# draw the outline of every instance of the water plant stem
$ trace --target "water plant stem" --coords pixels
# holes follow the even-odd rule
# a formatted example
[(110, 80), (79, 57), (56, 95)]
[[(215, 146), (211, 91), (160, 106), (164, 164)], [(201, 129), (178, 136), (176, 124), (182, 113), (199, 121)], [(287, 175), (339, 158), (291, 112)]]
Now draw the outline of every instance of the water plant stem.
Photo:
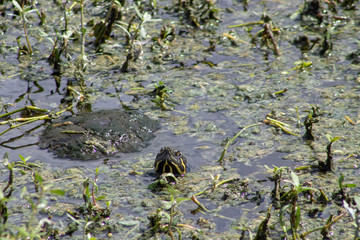
[(242, 129), (236, 134), (235, 135), (234, 137), (229, 140), (228, 141), (225, 146), (220, 157), (218, 161), (221, 165), (223, 164), (223, 160), (228, 148), (236, 138), (238, 138), (241, 133), (247, 129), (251, 127), (262, 125), (264, 123), (255, 123), (257, 124), (253, 124), (246, 126)]
[(86, 29), (84, 27), (84, 0), (81, 0), (81, 27), (82, 39), (81, 52), (82, 60), (85, 55), (85, 37)]
[(23, 15), (23, 13), (21, 13), (21, 17), (22, 19), (24, 32), (28, 48), (29, 51), (27, 52), (31, 55), (33, 53), (29, 39), (26, 26), (25, 21)]
[[(26, 118), (20, 118), (12, 119), (5, 121), (0, 122), (0, 125), (11, 124), (19, 122), (23, 122), (18, 124), (12, 125), (6, 130), (0, 133), (0, 136), (9, 131), (12, 129), (17, 128), (24, 125), (37, 121), (42, 120), (48, 120), (53, 119), (59, 116), (59, 115), (72, 108), (72, 104), (71, 106), (60, 111), (55, 113), (51, 113), (39, 116)], [(3, 115), (8, 116), (12, 114), (16, 113), (25, 109), (29, 109), (29, 107), (25, 107), (20, 109), (19, 109)], [(38, 110), (40, 109), (35, 107), (30, 107)], [(47, 111), (48, 110), (42, 109), (39, 110), (45, 111)]]
[(297, 134), (292, 132), (290, 129), (286, 128), (286, 126), (289, 127), (291, 126), (287, 124), (277, 120), (273, 119), (269, 117), (266, 117), (265, 123), (267, 123), (280, 128), (280, 129), (286, 133), (299, 137), (301, 136)]
[(49, 111), (45, 109), (32, 106), (25, 106), (25, 107), (15, 110), (11, 112), (9, 112), (5, 114), (0, 115), (0, 118), (3, 118), (18, 112), (20, 112), (24, 110), (31, 111), (31, 110), (36, 111), (47, 112)]

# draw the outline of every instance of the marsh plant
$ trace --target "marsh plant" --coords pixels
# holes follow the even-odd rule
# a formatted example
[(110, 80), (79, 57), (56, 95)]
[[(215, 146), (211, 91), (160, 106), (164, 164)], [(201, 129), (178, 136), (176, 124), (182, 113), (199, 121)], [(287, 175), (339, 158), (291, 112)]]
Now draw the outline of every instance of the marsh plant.
[[(143, 234), (143, 237), (155, 236), (161, 234), (168, 235), (171, 239), (175, 239), (175, 232), (178, 234), (177, 238), (182, 240), (182, 236), (180, 228), (184, 225), (180, 223), (182, 218), (181, 212), (177, 210), (178, 208), (178, 204), (175, 199), (173, 195), (171, 195), (171, 200), (166, 203), (165, 209), (158, 209), (148, 215), (148, 217), (150, 224), (150, 230)], [(168, 211), (164, 210), (167, 209)]]
[(176, 9), (181, 15), (183, 20), (188, 23), (197, 28), (202, 29), (208, 24), (214, 21), (218, 21), (220, 19), (216, 15), (219, 10), (216, 7), (216, 0), (179, 0)]
[(268, 238), (268, 232), (269, 226), (268, 226), (270, 218), (271, 218), (271, 208), (272, 206), (271, 203), (268, 209), (267, 214), (265, 218), (260, 224), (258, 228), (257, 234), (256, 235), (254, 239), (255, 240), (263, 240)]
[(305, 130), (305, 134), (303, 136), (304, 140), (310, 141), (314, 141), (315, 138), (313, 134), (313, 124), (319, 122), (319, 118), (318, 120), (319, 114), (319, 108), (314, 106), (313, 105), (311, 109), (309, 112), (304, 121)]
[[(41, 175), (40, 166), (33, 163), (29, 163), (28, 161), (31, 157), (24, 158), (24, 157), (20, 155), (20, 161), (9, 162), (7, 153), (3, 155), (2, 163), (9, 173), (9, 176), (7, 184), (4, 189), (0, 189), (0, 239), (46, 239), (53, 235), (57, 230), (52, 228), (53, 222), (48, 218), (39, 219), (39, 213), (48, 207), (48, 200), (49, 195), (58, 195), (62, 196), (66, 193), (59, 189), (53, 189), (51, 184), (45, 184)], [(35, 193), (28, 193), (28, 187), (24, 186), (20, 193), (19, 199), (13, 196), (14, 184), (17, 180), (17, 173), (31, 177), (35, 188)], [(28, 209), (24, 209), (28, 212), (24, 216), (23, 223), (19, 225), (20, 224), (13, 225), (14, 218), (15, 216), (9, 214), (9, 205), (18, 201), (27, 202)]]
[[(83, 239), (97, 239), (92, 236), (102, 231), (110, 231), (110, 227), (104, 219), (108, 219), (110, 212), (109, 208), (110, 204), (107, 200), (105, 208), (101, 207), (98, 202), (106, 197), (104, 196), (98, 196), (98, 187), (97, 180), (100, 173), (98, 168), (94, 171), (95, 176), (94, 179), (86, 179), (83, 183), (83, 194), (84, 204), (74, 211), (67, 210), (67, 215), (70, 220), (67, 227), (53, 221), (49, 209), (50, 207), (49, 200), (55, 196), (65, 196), (65, 191), (54, 188), (54, 184), (45, 182), (41, 175), (42, 169), (40, 165), (28, 162), (31, 157), (18, 156), (21, 160), (10, 162), (7, 152), (2, 158), (1, 163), (8, 172), (7, 182), (0, 190), (0, 239), (59, 239), (60, 235), (71, 235), (81, 227), (83, 234)], [(14, 208), (18, 204), (22, 205), (23, 216), (20, 225), (17, 214), (13, 214)], [(23, 181), (24, 177), (32, 180), (31, 183), (27, 183), (21, 190), (17, 188), (18, 186), (17, 182)]]
[(290, 228), (292, 233), (293, 239), (300, 239), (298, 231), (299, 229), (301, 218), (301, 209), (298, 203), (299, 194), (306, 191), (316, 191), (318, 190), (310, 187), (306, 187), (300, 183), (299, 178), (294, 171), (290, 171), (291, 181), (286, 181), (291, 184), (287, 187), (291, 188), (285, 193), (281, 196), (281, 200), (289, 203), (281, 208), (279, 216), (280, 224), (283, 229), (285, 236), (289, 236), (287, 235), (288, 229), (287, 231), (287, 226), (284, 220), (285, 214), (288, 208), (290, 208), (290, 213), (289, 217), (290, 223)]
[(274, 182), (274, 187), (271, 193), (273, 203), (275, 208), (280, 208), (281, 206), (281, 196), (282, 190), (281, 186), (282, 176), (283, 171), (287, 170), (287, 167), (277, 167), (273, 165), (274, 169), (273, 167), (272, 169), (266, 165), (265, 166), (272, 175), (270, 178), (271, 181)]
[(83, 195), (84, 205), (80, 206), (75, 212), (68, 211), (67, 215), (71, 221), (68, 226), (67, 234), (70, 235), (80, 227), (82, 229), (84, 240), (86, 236), (90, 236), (108, 228), (109, 226), (104, 220), (110, 216), (111, 212), (109, 208), (110, 202), (106, 200), (106, 208), (99, 207), (98, 201), (105, 199), (105, 195), (97, 196), (98, 190), (97, 180), (100, 173), (99, 168), (96, 168), (94, 173), (95, 175), (93, 180), (86, 178), (83, 183)]
[(360, 239), (360, 198), (359, 196), (355, 196), (354, 199), (354, 204), (350, 204), (345, 201), (343, 203), (344, 208), (345, 208), (350, 215), (351, 217), (354, 221), (352, 224), (355, 227), (354, 240), (356, 240)]
[(153, 94), (155, 98), (151, 100), (161, 109), (164, 110), (170, 110), (172, 109), (168, 106), (169, 104), (167, 103), (171, 93), (172, 93), (172, 90), (165, 85), (162, 81), (158, 81), (160, 82), (154, 84), (155, 89), (154, 90), (152, 93)]
[(119, 6), (116, 4), (111, 4), (109, 8), (106, 19), (103, 21), (98, 22), (93, 28), (93, 32), (96, 39), (94, 44), (97, 47), (105, 42), (105, 40), (109, 39), (110, 37), (111, 32), (112, 32), (115, 21), (118, 20), (121, 15), (120, 12)]
[[(30, 56), (33, 52), (30, 42), (28, 34), (27, 25), (28, 19), (27, 21), (26, 15), (33, 12), (38, 11), (37, 9), (31, 9), (31, 6), (25, 6), (25, 4), (20, 5), (16, 0), (12, 0), (13, 5), (14, 5), (19, 12), (19, 13), (23, 27), (25, 37), (27, 45), (27, 46), (19, 47), (19, 56), (22, 54), (30, 54)], [(20, 41), (18, 38), (18, 42), (20, 46)]]
[(352, 202), (352, 198), (349, 195), (349, 190), (356, 187), (358, 185), (351, 183), (344, 183), (344, 180), (345, 178), (343, 174), (341, 174), (338, 180), (338, 188), (334, 190), (334, 191), (332, 194), (332, 198), (336, 204), (340, 205), (340, 206), (345, 202), (351, 203)]
[[(152, 18), (151, 14), (147, 12), (142, 13), (135, 5), (133, 8), (136, 13), (129, 21), (128, 23), (123, 22), (119, 21), (114, 25), (121, 28), (125, 32), (126, 42), (126, 46), (128, 46), (126, 59), (121, 68), (121, 72), (129, 72), (132, 68), (135, 62), (141, 57), (143, 52), (142, 45), (148, 41), (142, 42), (139, 40), (148, 39), (149, 37), (146, 30), (145, 25), (150, 22), (154, 22), (163, 21), (160, 19), (156, 19)], [(138, 23), (134, 22), (138, 19), (141, 21)]]
[(332, 144), (336, 141), (340, 139), (340, 137), (331, 137), (330, 135), (326, 135), (326, 137), (329, 143), (328, 144), (326, 148), (327, 158), (325, 162), (321, 161), (318, 162), (320, 171), (326, 172), (328, 171), (332, 171), (334, 170), (333, 161), (332, 148)]

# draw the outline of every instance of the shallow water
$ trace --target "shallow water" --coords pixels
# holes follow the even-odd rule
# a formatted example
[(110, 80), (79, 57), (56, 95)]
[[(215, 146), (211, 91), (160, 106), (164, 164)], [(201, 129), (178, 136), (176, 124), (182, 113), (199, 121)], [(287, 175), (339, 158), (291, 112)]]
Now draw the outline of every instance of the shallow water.
[[(90, 174), (86, 169), (92, 170), (99, 166), (107, 171), (98, 179), (109, 199), (118, 199), (119, 204), (112, 209), (112, 213), (122, 215), (127, 220), (138, 218), (146, 229), (146, 214), (157, 207), (141, 208), (141, 200), (128, 201), (141, 196), (156, 198), (146, 187), (155, 179), (150, 176), (128, 176), (127, 172), (134, 170), (144, 173), (152, 171), (154, 158), (162, 146), (170, 145), (179, 148), (188, 159), (191, 171), (184, 181), (189, 185), (199, 177), (206, 178), (211, 185), (210, 174), (226, 177), (237, 176), (263, 180), (263, 187), (268, 193), (273, 185), (266, 177), (264, 165), (288, 166), (292, 168), (308, 164), (324, 156), (327, 142), (325, 135), (342, 136), (334, 145), (336, 162), (350, 154), (358, 154), (360, 134), (357, 125), (352, 125), (343, 117), (348, 116), (355, 122), (359, 123), (359, 67), (345, 57), (357, 49), (359, 36), (358, 11), (346, 11), (340, 8), (337, 15), (348, 16), (351, 20), (336, 23), (336, 29), (332, 37), (333, 49), (329, 57), (320, 57), (318, 53), (320, 46), (316, 45), (312, 51), (302, 56), (301, 52), (292, 42), (298, 36), (305, 34), (312, 38), (323, 36), (315, 23), (300, 21), (299, 17), (291, 18), (303, 5), (303, 1), (250, 1), (245, 12), (242, 2), (227, 0), (216, 3), (220, 11), (221, 22), (209, 24), (205, 30), (197, 30), (179, 21), (177, 15), (168, 9), (172, 1), (158, 1), (159, 10), (154, 17), (165, 20), (144, 25), (149, 36), (157, 36), (163, 23), (173, 23), (178, 34), (165, 52), (170, 52), (172, 57), (159, 65), (152, 60), (162, 51), (151, 50), (151, 41), (144, 45), (142, 59), (135, 63), (136, 70), (124, 74), (119, 70), (125, 59), (124, 34), (121, 29), (115, 27), (112, 38), (104, 45), (104, 55), (95, 53), (91, 37), (87, 37), (86, 50), (90, 60), (83, 78), (92, 111), (107, 109), (120, 109), (124, 106), (136, 109), (161, 123), (162, 127), (147, 148), (138, 153), (122, 154), (94, 161), (78, 161), (54, 158), (52, 153), (39, 149), (36, 143), (45, 126), (40, 122), (29, 124), (0, 136), (0, 157), (7, 151), (11, 160), (18, 159), (18, 155), (31, 156), (31, 161), (38, 160), (61, 172), (73, 168), (81, 169), (83, 178)], [(0, 106), (7, 105), (7, 110), (11, 111), (30, 105), (57, 111), (65, 98), (67, 85), (76, 85), (73, 64), (63, 66), (60, 86), (56, 86), (52, 67), (46, 60), (53, 46), (45, 37), (39, 37), (39, 29), (54, 37), (52, 26), (60, 27), (62, 18), (60, 8), (49, 1), (39, 1), (37, 8), (47, 8), (47, 25), (41, 27), (36, 25), (38, 20), (35, 14), (30, 14), (30, 40), (35, 51), (32, 57), (23, 56), (18, 61), (16, 37), (23, 35), (18, 19), (13, 20), (10, 15), (12, 11), (8, 2), (2, 21), (7, 26), (0, 36), (1, 49), (0, 64)], [(316, 137), (315, 145), (310, 146), (301, 138), (286, 134), (267, 124), (246, 130), (229, 148), (225, 160), (226, 170), (216, 168), (226, 139), (232, 137), (245, 126), (262, 122), (270, 112), (279, 120), (290, 124), (296, 133), (304, 135), (304, 127), (296, 128), (297, 118), (295, 108), (298, 108), (302, 124), (312, 105), (318, 105), (324, 113), (314, 130)], [(235, 202), (233, 206), (222, 206), (220, 199), (210, 200), (211, 196), (202, 198), (203, 203), (229, 219), (225, 220), (212, 213), (202, 215), (212, 220), (217, 226), (208, 232), (222, 233), (233, 230), (232, 226), (241, 224), (241, 218), (258, 218), (271, 201), (268, 194), (259, 206), (250, 201), (241, 203)], [(226, 38), (220, 36), (230, 30), (229, 25), (259, 21), (264, 10), (281, 30), (280, 46), (281, 56), (275, 57), (272, 50), (250, 44), (250, 35), (261, 31), (262, 25), (254, 25), (248, 34), (245, 27), (233, 28), (239, 40), (236, 47)], [(168, 103), (172, 105), (173, 111), (161, 111), (142, 90), (150, 91), (160, 81), (173, 90)], [(345, 170), (355, 159), (337, 165), (338, 170), (332, 178), (334, 183), (342, 170), (349, 180), (360, 184), (351, 174), (358, 168)], [(199, 215), (191, 215), (188, 210), (195, 207), (189, 202), (180, 205), (186, 222), (195, 225)], [(92, 7), (88, 5), (86, 9), (87, 20), (104, 17), (105, 7)], [(79, 41), (72, 40), (68, 47), (73, 59), (78, 56), (80, 49)], [(312, 67), (301, 70), (294, 70), (294, 63), (302, 59), (312, 62)], [(209, 47), (209, 41), (219, 38), (220, 42), (213, 52), (203, 51)], [(79, 14), (70, 15), (72, 22), (71, 27), (76, 30)], [(123, 196), (127, 187), (139, 190), (133, 195)], [(74, 204), (78, 202), (78, 195), (65, 200)], [(322, 179), (311, 175), (303, 177), (316, 182)], [(284, 94), (274, 96), (273, 93), (287, 88)], [(111, 191), (114, 186), (120, 189), (117, 193)], [(7, 141), (25, 133), (20, 139)], [(110, 61), (105, 55), (111, 56), (115, 62)], [(204, 60), (216, 65), (212, 68)], [(0, 132), (8, 128), (0, 125)], [(250, 209), (247, 216), (243, 208)], [(36, 130), (25, 132), (37, 126)], [(188, 185), (181, 190), (188, 191)], [(189, 190), (186, 194), (197, 192)]]

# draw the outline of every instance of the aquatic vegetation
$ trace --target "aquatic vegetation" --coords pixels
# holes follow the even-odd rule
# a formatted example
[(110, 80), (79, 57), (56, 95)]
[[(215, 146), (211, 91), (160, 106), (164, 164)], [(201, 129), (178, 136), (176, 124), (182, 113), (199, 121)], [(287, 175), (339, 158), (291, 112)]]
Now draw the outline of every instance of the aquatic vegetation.
[(276, 120), (272, 118), (270, 118), (271, 114), (269, 114), (264, 121), (264, 123), (271, 125), (272, 125), (279, 128), (286, 133), (296, 136), (300, 137), (299, 136), (297, 133), (294, 133), (294, 130), (291, 129), (292, 126), (283, 122)]
[[(279, 42), (281, 32), (280, 28), (276, 26), (276, 25), (266, 13), (263, 13), (260, 20), (256, 22), (244, 23), (245, 24), (232, 25), (228, 26), (229, 28), (240, 27), (244, 27), (252, 25), (262, 25), (262, 29), (256, 33), (252, 36), (252, 44), (256, 45), (257, 41), (258, 43), (258, 38), (260, 38), (260, 45), (261, 47), (265, 46), (268, 49), (272, 49), (273, 52), (275, 56), (279, 56), (280, 55)], [(251, 28), (247, 30), (250, 34)]]
[(341, 138), (339, 137), (332, 137), (329, 135), (326, 136), (329, 142), (326, 148), (327, 157), (325, 162), (321, 161), (318, 162), (320, 171), (326, 172), (327, 171), (333, 171), (334, 168), (333, 163), (333, 159), (332, 152), (331, 148), (333, 143)]
[[(0, 125), (9, 125), (8, 129), (0, 133), (0, 135), (2, 135), (11, 130), (22, 126), (28, 124), (38, 121), (44, 120), (46, 121), (57, 118), (59, 116), (63, 113), (69, 109), (65, 109), (55, 113), (51, 112), (50, 113), (37, 116), (24, 117), (7, 120), (0, 122)], [(49, 112), (48, 110), (35, 107), (31, 106), (26, 106), (26, 107), (16, 110), (0, 115), (0, 118), (8, 117), (14, 114), (25, 110), (26, 111), (31, 114), (35, 112), (35, 113), (44, 112)]]
[(261, 19), (264, 23), (263, 30), (257, 33), (261, 39), (261, 46), (266, 46), (266, 47), (271, 49), (270, 45), (269, 44), (271, 43), (273, 47), (273, 51), (276, 56), (280, 56), (279, 41), (279, 36), (281, 32), (279, 28), (275, 26), (271, 19), (268, 15), (264, 14), (263, 15)]
[(169, 213), (161, 209), (157, 209), (148, 215), (148, 218), (150, 222), (150, 230), (141, 235), (144, 238), (148, 238), (151, 236), (157, 236), (163, 233), (167, 235), (172, 239), (175, 239), (175, 233), (177, 233), (178, 239), (182, 239), (181, 228), (185, 228), (184, 227), (196, 229), (191, 226), (184, 224), (180, 224), (182, 216), (181, 212), (177, 210), (177, 203), (172, 194), (171, 198), (166, 207), (169, 211)]
[[(176, 37), (175, 27), (176, 26), (167, 24), (168, 25), (163, 25), (161, 29), (158, 37), (154, 37), (152, 38), (153, 42), (153, 44), (151, 48), (153, 51), (158, 48), (160, 47), (161, 54), (159, 54), (161, 57), (162, 59), (162, 53), (167, 54), (166, 51), (169, 47), (169, 44), (174, 41)], [(155, 57), (156, 62), (162, 62), (161, 59)]]
[[(359, 122), (357, 38), (358, 1), (257, 1), (228, 1), (188, 0), (164, 1), (151, 0), (77, 1), (16, 1), (23, 10), (31, 9), (35, 14), (26, 13), (25, 27), (33, 53), (30, 57), (26, 36), (17, 7), (9, 0), (0, 5), (0, 50), (2, 61), (0, 66), (1, 104), (1, 147), (6, 147), (15, 158), (23, 151), (32, 152), (33, 158), (21, 158), (15, 166), (0, 166), (0, 221), (5, 223), (0, 230), (0, 238), (14, 239), (25, 238), (57, 239), (61, 238), (186, 239), (213, 239), (221, 237), (229, 239), (278, 239), (287, 235), (288, 239), (344, 238), (353, 239), (360, 236), (358, 188), (358, 156)], [(111, 108), (137, 109), (164, 125), (161, 131), (157, 132), (151, 147), (138, 153), (120, 154), (87, 162), (59, 159), (35, 146), (45, 122), (52, 121), (66, 106), (73, 115)], [(179, 179), (170, 173), (155, 179), (154, 159), (158, 149), (166, 143), (179, 145), (195, 169)], [(46, 205), (36, 203), (43, 186), (66, 195), (43, 194)], [(71, 131), (64, 129), (63, 133), (71, 137), (87, 134), (92, 136), (89, 130)], [(31, 228), (25, 228), (35, 205), (39, 206)], [(101, 143), (90, 140), (86, 143), (100, 146), (96, 151), (108, 151)], [(342, 138), (334, 145), (334, 138), (325, 139), (327, 133)], [(264, 164), (271, 166), (265, 174)], [(227, 29), (229, 25), (238, 28)], [(278, 219), (281, 214), (282, 226)]]
[(291, 186), (289, 190), (281, 196), (281, 200), (289, 203), (290, 204), (285, 205), (281, 208), (279, 217), (280, 223), (284, 231), (284, 235), (288, 237), (286, 224), (284, 220), (284, 216), (287, 209), (290, 208), (290, 213), (289, 217), (291, 228), (293, 239), (300, 239), (298, 231), (299, 229), (301, 218), (301, 209), (299, 205), (298, 204), (298, 198), (300, 193), (306, 191), (312, 190), (313, 191), (318, 191), (315, 189), (310, 187), (306, 187), (301, 184), (299, 179), (295, 172), (291, 171), (290, 174), (292, 180), (290, 182)]
[(261, 223), (258, 228), (257, 234), (256, 235), (254, 239), (255, 240), (263, 240), (268, 238), (268, 230), (269, 226), (268, 225), (271, 215), (271, 210), (272, 206), (271, 203), (268, 209), (267, 214), (265, 218)]
[(25, 47), (25, 45), (21, 47), (19, 38), (18, 37), (19, 49), (19, 58), (21, 54), (30, 54), (30, 56), (33, 52), (30, 42), (28, 34), (27, 26), (26, 25), (27, 20), (26, 15), (32, 12), (37, 11), (37, 9), (33, 9), (33, 11), (30, 6), (25, 6), (24, 2), (22, 6), (18, 5), (20, 4), (15, 0), (12, 1), (13, 4), (19, 12), (22, 24), (23, 24), (24, 35), (25, 35), (27, 45)]
[(305, 134), (303, 136), (304, 139), (309, 141), (313, 141), (315, 138), (313, 134), (313, 124), (319, 122), (319, 118), (318, 120), (319, 114), (319, 108), (314, 106), (313, 106), (309, 113), (306, 117), (304, 121), (305, 130)]
[(171, 106), (170, 108), (168, 105), (172, 106), (173, 105), (168, 103), (168, 99), (170, 98), (170, 94), (172, 93), (172, 89), (168, 88), (162, 81), (160, 81), (156, 84), (155, 82), (154, 87), (155, 87), (154, 91), (151, 94), (155, 96), (155, 98), (151, 100), (161, 109), (164, 110), (171, 110)]
[[(110, 216), (111, 212), (109, 208), (110, 206), (110, 202), (106, 200), (106, 208), (101, 208), (97, 202), (98, 201), (105, 199), (105, 196), (97, 196), (98, 192), (98, 186), (97, 181), (100, 173), (99, 168), (96, 168), (94, 173), (95, 175), (93, 181), (88, 178), (83, 182), (83, 195), (84, 205), (79, 207), (75, 212), (68, 211), (67, 216), (70, 218), (71, 222), (69, 222), (67, 234), (71, 236), (73, 232), (77, 230), (79, 226), (82, 227), (83, 237), (87, 236), (91, 236), (93, 234), (98, 233), (105, 230), (109, 228), (109, 227), (105, 220)], [(75, 222), (75, 226), (71, 224)], [(91, 183), (91, 188), (89, 187)]]
[[(42, 177), (40, 173), (40, 166), (33, 163), (28, 163), (29, 157), (25, 158), (21, 155), (19, 156), (21, 161), (16, 161), (10, 162), (10, 161), (6, 152), (1, 161), (9, 172), (9, 176), (7, 184), (4, 189), (0, 189), (0, 238), (13, 239), (34, 239), (47, 238), (56, 233), (57, 231), (51, 227), (52, 223), (50, 219), (45, 218), (38, 220), (39, 213), (47, 207), (48, 203), (47, 199), (49, 195), (57, 195), (62, 196), (65, 194), (63, 190), (51, 188), (51, 186), (47, 184), (45, 185)], [(8, 221), (14, 217), (10, 214), (8, 205), (15, 201), (17, 197), (12, 196), (12, 192), (19, 190), (14, 188), (15, 182), (17, 178), (16, 172), (19, 172), (23, 175), (29, 176), (35, 188), (35, 193), (31, 195), (25, 185), (21, 191), (20, 198), (28, 204), (28, 212), (26, 216), (23, 220), (23, 223), (18, 225), (14, 225)]]
[(274, 187), (272, 191), (271, 190), (272, 202), (275, 208), (277, 208), (277, 209), (281, 207), (281, 195), (285, 193), (281, 187), (281, 181), (283, 181), (282, 176), (283, 171), (287, 170), (287, 168), (285, 167), (279, 167), (273, 166), (274, 168), (272, 169), (266, 165), (265, 166), (269, 172), (273, 174), (270, 178), (271, 181), (274, 182)]
[(234, 140), (240, 136), (247, 128), (250, 128), (256, 126), (262, 125), (262, 123), (256, 123), (258, 124), (253, 124), (246, 126), (240, 130), (237, 134), (235, 134), (233, 138), (227, 140), (227, 142), (225, 146), (222, 151), (221, 155), (218, 161), (220, 165), (223, 165), (224, 163), (224, 158), (227, 152), (228, 147), (232, 144)]
[(324, 33), (323, 40), (321, 44), (321, 48), (319, 52), (321, 56), (326, 57), (330, 55), (333, 48), (332, 37), (333, 33), (335, 29), (336, 28), (332, 26), (328, 26), (330, 27), (327, 27), (325, 32)]
[(97, 23), (96, 24), (93, 28), (93, 33), (96, 39), (94, 43), (96, 47), (98, 47), (105, 42), (105, 40), (109, 39), (110, 37), (111, 32), (112, 32), (115, 21), (118, 20), (121, 15), (119, 11), (119, 8), (117, 4), (111, 4), (109, 8), (106, 19)]
[(360, 198), (359, 196), (355, 196), (354, 199), (355, 204), (350, 204), (345, 201), (344, 202), (344, 207), (348, 212), (351, 216), (354, 221), (354, 224), (356, 227), (354, 235), (354, 239), (358, 239), (360, 236)]
[(309, 16), (314, 18), (318, 20), (318, 24), (321, 24), (323, 20), (323, 16), (322, 14), (323, 8), (320, 0), (314, 0), (308, 1), (304, 0), (304, 5), (300, 15), (303, 21), (305, 16)]
[(332, 194), (332, 198), (335, 203), (341, 206), (343, 203), (344, 202), (348, 202), (349, 204), (354, 199), (349, 196), (349, 189), (354, 188), (358, 185), (351, 183), (346, 183), (345, 185), (344, 180), (345, 178), (343, 174), (341, 174), (338, 180), (338, 189), (335, 189), (333, 193)]
[(185, 22), (187, 22), (193, 26), (197, 28), (201, 29), (208, 23), (212, 20), (213, 21), (217, 21), (220, 19), (215, 14), (219, 11), (216, 7), (216, 1), (214, 0), (179, 0), (177, 4), (176, 12), (177, 11), (178, 12)]
[(308, 52), (312, 50), (315, 46), (317, 44), (318, 44), (321, 39), (318, 37), (310, 39), (307, 35), (301, 35), (293, 40), (293, 44), (301, 50), (303, 54)]

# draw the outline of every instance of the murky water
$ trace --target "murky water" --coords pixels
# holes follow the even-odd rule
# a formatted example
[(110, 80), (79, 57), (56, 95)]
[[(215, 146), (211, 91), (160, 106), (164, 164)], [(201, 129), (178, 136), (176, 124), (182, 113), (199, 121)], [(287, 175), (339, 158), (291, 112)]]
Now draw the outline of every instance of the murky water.
[[(294, 39), (305, 34), (311, 39), (323, 36), (324, 26), (320, 27), (313, 22), (302, 22), (296, 14), (303, 6), (303, 1), (250, 1), (247, 7), (242, 2), (234, 0), (218, 1), (217, 6), (222, 21), (209, 23), (204, 30), (195, 29), (180, 21), (176, 13), (170, 10), (173, 2), (158, 0), (158, 11), (153, 17), (164, 21), (147, 23), (144, 28), (151, 37), (157, 37), (163, 24), (174, 24), (177, 34), (176, 38), (162, 50), (152, 50), (152, 40), (142, 46), (143, 56), (134, 64), (136, 69), (124, 74), (120, 69), (126, 57), (124, 33), (120, 28), (114, 28), (112, 37), (103, 48), (103, 54), (97, 54), (93, 45), (94, 38), (87, 36), (86, 49), (90, 61), (84, 74), (84, 83), (89, 102), (93, 111), (105, 109), (120, 109), (124, 106), (136, 109), (161, 123), (162, 127), (147, 148), (138, 153), (120, 154), (104, 159), (86, 162), (54, 158), (52, 153), (40, 149), (36, 144), (45, 126), (40, 121), (10, 131), (0, 136), (0, 157), (7, 151), (11, 160), (18, 159), (18, 155), (28, 156), (47, 164), (49, 168), (60, 172), (66, 176), (66, 169), (80, 169), (79, 176), (84, 177), (91, 174), (87, 169), (92, 170), (99, 166), (107, 172), (100, 175), (99, 185), (104, 195), (116, 202), (112, 209), (113, 215), (125, 221), (139, 218), (140, 229), (145, 230), (147, 225), (146, 215), (160, 205), (144, 206), (139, 197), (153, 199), (159, 196), (147, 190), (147, 185), (155, 180), (151, 175), (129, 176), (127, 172), (134, 170), (144, 173), (152, 171), (154, 158), (162, 146), (171, 145), (181, 150), (188, 160), (191, 171), (183, 180), (184, 184), (180, 189), (189, 196), (200, 190), (200, 186), (191, 190), (191, 185), (199, 183), (198, 177), (211, 186), (210, 174), (220, 174), (222, 178), (236, 176), (266, 181), (261, 183), (267, 193), (271, 191), (272, 184), (266, 177), (264, 165), (288, 166), (292, 168), (308, 164), (324, 156), (327, 142), (325, 135), (342, 136), (334, 145), (336, 162), (350, 154), (359, 154), (359, 65), (353, 64), (346, 56), (358, 49), (359, 30), (358, 11), (346, 11), (340, 7), (336, 15), (349, 17), (349, 21), (334, 21), (335, 30), (332, 35), (333, 49), (328, 57), (319, 56), (320, 43), (304, 56), (293, 43)], [(6, 105), (7, 111), (12, 111), (28, 105), (58, 111), (65, 98), (67, 85), (77, 85), (72, 64), (62, 66), (61, 82), (58, 87), (53, 74), (53, 68), (46, 60), (51, 53), (52, 45), (46, 37), (55, 38), (53, 27), (60, 28), (63, 24), (61, 9), (50, 1), (38, 1), (37, 8), (47, 10), (47, 25), (38, 27), (36, 14), (29, 14), (29, 33), (34, 51), (33, 56), (22, 56), (18, 59), (16, 37), (21, 36), (21, 45), (25, 43), (21, 26), (17, 18), (13, 20), (10, 1), (6, 4), (5, 15), (1, 17), (4, 27), (0, 36), (1, 49), (0, 62), (0, 106)], [(223, 206), (220, 198), (211, 199), (211, 194), (200, 199), (213, 213), (192, 215), (188, 211), (196, 207), (190, 201), (179, 205), (186, 223), (195, 226), (200, 216), (208, 219), (216, 225), (209, 233), (239, 234), (233, 227), (244, 224), (243, 219), (258, 219), (271, 201), (269, 194), (260, 202), (243, 201)], [(219, 167), (218, 161), (227, 138), (231, 138), (245, 126), (262, 122), (269, 113), (279, 120), (291, 125), (293, 130), (300, 135), (304, 134), (304, 127), (297, 128), (296, 107), (299, 111), (301, 124), (313, 105), (318, 105), (324, 113), (314, 128), (316, 139), (315, 144), (310, 146), (300, 137), (287, 134), (272, 126), (262, 125), (246, 130), (229, 148), (225, 160), (226, 171)], [(281, 32), (279, 44), (281, 55), (277, 58), (271, 49), (260, 47), (259, 39), (255, 46), (251, 44), (251, 36), (262, 30), (263, 24), (232, 28), (236, 38), (233, 43), (221, 34), (230, 32), (229, 25), (259, 21), (263, 12), (270, 16)], [(151, 101), (152, 97), (143, 93), (154, 89), (154, 84), (161, 81), (173, 91), (168, 100), (173, 111), (162, 111)], [(105, 17), (108, 5), (99, 3), (97, 7), (86, 5), (86, 21)], [(337, 164), (338, 171), (344, 171), (349, 181), (360, 184), (351, 174), (358, 168), (346, 169), (357, 160), (351, 159)], [(70, 39), (69, 52), (74, 60), (80, 53), (80, 41)], [(79, 27), (79, 14), (69, 15), (71, 30)], [(294, 69), (300, 59), (313, 63), (310, 68)], [(64, 200), (76, 205), (80, 193), (75, 193)], [(219, 41), (214, 51), (205, 51), (213, 40)], [(163, 58), (160, 64), (153, 59), (168, 54), (170, 59)], [(306, 180), (317, 182), (321, 178), (310, 175)], [(358, 125), (352, 125), (344, 116), (350, 117)], [(285, 89), (285, 93), (277, 95), (273, 93)], [(9, 125), (2, 125), (0, 131), (6, 130)], [(127, 189), (138, 189), (133, 193), (128, 193)], [(3, 173), (0, 180), (5, 181), (7, 177)], [(339, 173), (332, 177), (335, 184)], [(125, 227), (120, 233), (130, 231)], [(42, 35), (45, 31), (49, 36)]]

